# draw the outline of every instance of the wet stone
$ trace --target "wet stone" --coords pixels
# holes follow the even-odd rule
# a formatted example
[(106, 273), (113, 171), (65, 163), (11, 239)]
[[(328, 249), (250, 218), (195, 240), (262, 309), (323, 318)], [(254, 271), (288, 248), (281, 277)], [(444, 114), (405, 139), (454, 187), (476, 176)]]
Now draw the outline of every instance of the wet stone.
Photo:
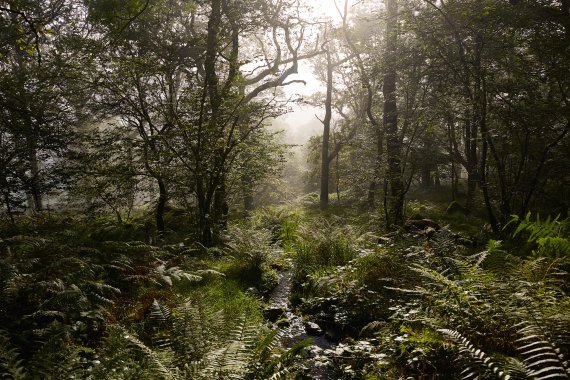
[(287, 317), (284, 317), (279, 319), (275, 322), (277, 326), (282, 328), (284, 327), (288, 327), (292, 324), (291, 323)]
[(336, 326), (332, 325), (326, 328), (325, 334), (325, 338), (326, 338), (331, 341), (336, 342), (340, 341), (341, 336), (341, 332)]
[(270, 305), (263, 310), (263, 315), (265, 319), (271, 322), (275, 322), (282, 318), (286, 316), (285, 310), (283, 307), (275, 305)]
[(313, 322), (305, 322), (305, 326), (306, 332), (310, 335), (312, 335), (319, 336), (323, 334), (323, 332), (319, 325)]

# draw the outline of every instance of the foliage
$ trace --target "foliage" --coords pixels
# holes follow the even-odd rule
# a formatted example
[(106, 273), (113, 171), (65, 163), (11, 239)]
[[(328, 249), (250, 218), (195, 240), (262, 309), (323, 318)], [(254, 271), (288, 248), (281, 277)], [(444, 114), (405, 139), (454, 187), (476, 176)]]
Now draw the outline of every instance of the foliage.
[(271, 267), (276, 258), (275, 252), (271, 244), (272, 238), (271, 231), (264, 228), (254, 228), (236, 225), (230, 228), (226, 237), (228, 241), (223, 251), (227, 258), (231, 261), (228, 268), (225, 271), (227, 275), (238, 280), (249, 287), (257, 287), (260, 292), (265, 293), (273, 288), (277, 285), (277, 275)]
[(512, 216), (511, 220), (508, 224), (515, 224), (516, 228), (512, 234), (513, 238), (523, 234), (527, 235), (527, 242), (531, 243), (537, 247), (533, 252), (536, 257), (558, 258), (567, 261), (570, 256), (570, 217), (560, 221), (560, 215), (552, 219), (549, 215), (545, 220), (540, 220), (540, 217), (537, 213), (536, 220), (533, 221), (531, 212), (530, 212), (522, 219), (516, 215)]
[(355, 234), (357, 231), (351, 230), (351, 226), (344, 226), (344, 230), (336, 227), (334, 219), (333, 221), (322, 218), (316, 218), (311, 223), (301, 226), (298, 230), (299, 237), (297, 241), (294, 245), (294, 261), (295, 273), (293, 281), (294, 285), (293, 292), (301, 292), (296, 297), (310, 294), (310, 288), (319, 277), (335, 267), (346, 264), (351, 260), (356, 257), (356, 251), (349, 234)]
[[(434, 348), (427, 351), (423, 348), (421, 360), (433, 363), (433, 355), (457, 358), (462, 378), (472, 378), (494, 374), (499, 378), (518, 378), (526, 376), (533, 378), (541, 378), (546, 375), (563, 376), (567, 369), (563, 359), (568, 353), (569, 348), (567, 344), (568, 318), (562, 316), (568, 313), (568, 299), (560, 289), (562, 279), (552, 263), (543, 259), (521, 260), (497, 248), (497, 244), (491, 249), (467, 259), (451, 259), (455, 270), (443, 273), (418, 265), (413, 269), (425, 279), (424, 285), (416, 285), (412, 292), (418, 296), (406, 307), (397, 309), (391, 321), (399, 323), (410, 323), (418, 328), (431, 330), (437, 344), (444, 349), (446, 342), (454, 342), (458, 351), (454, 353), (448, 349), (439, 355)], [(421, 348), (408, 340), (413, 352)], [(441, 367), (434, 366), (431, 371), (442, 371)], [(496, 260), (495, 255), (502, 256), (504, 260)]]
[[(3, 236), (0, 242), (0, 271), (1, 275), (0, 320), (5, 331), (1, 333), (0, 366), (2, 373), (18, 379), (37, 378), (54, 379), (74, 377), (125, 379), (136, 377), (152, 379), (159, 378), (267, 378), (292, 372), (307, 342), (294, 347), (289, 351), (280, 349), (278, 332), (261, 327), (260, 301), (244, 294), (242, 289), (261, 279), (241, 279), (239, 283), (215, 270), (215, 260), (204, 261), (192, 256), (193, 250), (181, 244), (157, 246), (135, 241), (98, 241), (102, 234), (97, 228), (106, 229), (113, 224), (91, 224), (93, 240), (84, 234), (86, 219), (77, 222), (53, 219), (59, 223), (49, 224), (50, 237), (27, 235)], [(235, 226), (232, 242), (225, 250), (236, 266), (259, 267), (270, 272), (271, 234), (266, 229), (249, 230)], [(24, 224), (18, 232), (27, 232)]]

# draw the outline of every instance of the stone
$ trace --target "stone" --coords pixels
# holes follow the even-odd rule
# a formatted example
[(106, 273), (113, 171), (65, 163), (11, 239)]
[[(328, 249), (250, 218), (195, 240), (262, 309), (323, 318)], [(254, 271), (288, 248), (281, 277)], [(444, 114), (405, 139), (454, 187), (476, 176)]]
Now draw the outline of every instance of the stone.
[(275, 322), (280, 319), (280, 318), (285, 317), (285, 310), (283, 307), (276, 305), (270, 305), (263, 310), (263, 315), (265, 319), (271, 322)]
[(430, 239), (435, 235), (436, 231), (436, 229), (432, 227), (429, 227), (425, 229), (425, 234), (428, 239)]
[(247, 289), (246, 288), (246, 293), (256, 298), (260, 298), (261, 297), (261, 293), (260, 292), (256, 287), (251, 287)]
[(277, 325), (277, 326), (282, 328), (285, 327), (289, 327), (291, 324), (288, 318), (287, 317), (283, 317), (279, 319), (274, 323)]
[(305, 328), (306, 332), (310, 335), (318, 336), (323, 335), (323, 331), (322, 330), (318, 324), (313, 322), (305, 322)]

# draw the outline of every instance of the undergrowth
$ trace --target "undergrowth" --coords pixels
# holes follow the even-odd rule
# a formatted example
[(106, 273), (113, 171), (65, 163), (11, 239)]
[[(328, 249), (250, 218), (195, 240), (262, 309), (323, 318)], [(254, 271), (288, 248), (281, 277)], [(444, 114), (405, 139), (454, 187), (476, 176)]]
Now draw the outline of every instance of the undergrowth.
[[(470, 239), (446, 227), (433, 231), (399, 231), (384, 235), (369, 226), (374, 216), (360, 217), (347, 212), (339, 214), (276, 208), (261, 210), (248, 219), (231, 224), (220, 246), (204, 248), (179, 232), (179, 240), (152, 245), (145, 238), (144, 223), (115, 224), (111, 220), (49, 215), (25, 216), (20, 223), (3, 230), (0, 239), (0, 373), (3, 378), (24, 379), (129, 379), (296, 378), (311, 363), (328, 363), (340, 379), (561, 379), (570, 377), (570, 299), (568, 295), (568, 219), (532, 217), (513, 218), (509, 244), (490, 239), (484, 248), (473, 243), (486, 235)], [(334, 346), (319, 353), (312, 348), (312, 359), (304, 356), (310, 342), (304, 341), (286, 351), (280, 344), (280, 331), (269, 329), (263, 319), (264, 298), (277, 283), (278, 271), (290, 265), (293, 272), (291, 300), (306, 320), (318, 323)]]
[(24, 217), (21, 224), (3, 230), (0, 242), (0, 377), (19, 379), (57, 379), (74, 378), (97, 379), (157, 379), (266, 378), (285, 373), (303, 350), (303, 344), (286, 351), (280, 347), (278, 332), (263, 327), (262, 300), (243, 291), (252, 284), (268, 289), (275, 285), (277, 275), (271, 268), (273, 250), (271, 232), (262, 228), (238, 225), (229, 230), (230, 238), (224, 246), (207, 250), (187, 239), (171, 244), (151, 245), (144, 241), (144, 228), (77, 216), (51, 216), (51, 224), (42, 213), (36, 223), (31, 215)]

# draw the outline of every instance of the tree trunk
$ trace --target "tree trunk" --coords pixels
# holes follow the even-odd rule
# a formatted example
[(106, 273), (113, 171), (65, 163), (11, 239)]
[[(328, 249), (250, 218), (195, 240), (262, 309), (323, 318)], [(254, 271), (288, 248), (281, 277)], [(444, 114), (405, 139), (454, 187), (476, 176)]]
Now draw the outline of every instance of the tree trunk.
[(198, 206), (198, 211), (197, 220), (198, 224), (197, 228), (200, 235), (200, 243), (206, 247), (210, 247), (212, 244), (212, 234), (211, 225), (210, 208), (211, 206), (207, 196), (206, 191), (204, 187), (204, 182), (202, 176), (197, 176), (196, 179), (195, 189)]
[(30, 169), (31, 173), (30, 184), (30, 191), (33, 202), (34, 211), (43, 211), (43, 200), (40, 181), (40, 165), (38, 160), (36, 151), (35, 147), (31, 149), (29, 158), (30, 162)]
[(454, 145), (455, 147), (455, 139), (453, 127), (454, 129), (453, 122), (448, 122), (448, 138), (449, 146), (448, 146), (451, 165), (451, 197), (452, 201), (456, 201), (458, 180), (457, 179), (455, 152)]
[(338, 153), (335, 158), (335, 182), (336, 188), (337, 202), (340, 202), (340, 153)]
[(424, 163), (421, 167), (420, 172), (421, 170), (421, 187), (424, 188), (428, 188), (432, 187), (432, 179), (430, 170), (430, 166)]
[(398, 9), (397, 0), (387, 0), (387, 7), (385, 70), (383, 87), (384, 103), (384, 126), (386, 131), (387, 141), (387, 148), (388, 170), (387, 176), (390, 187), (390, 191), (388, 199), (388, 216), (387, 225), (390, 226), (403, 224), (403, 186), (401, 168), (401, 143), (398, 132), (398, 112), (396, 98), (396, 70), (397, 22), (397, 17)]
[(322, 147), (321, 170), (320, 193), (320, 207), (322, 211), (328, 208), (329, 198), (329, 185), (330, 171), (329, 148), (330, 131), (332, 116), (332, 98), (333, 76), (333, 66), (330, 53), (327, 50), (326, 54), (327, 62), (327, 85), (325, 105), (325, 117), (323, 121), (323, 136)]
[(486, 89), (482, 71), (480, 65), (480, 57), (477, 61), (476, 70), (477, 68), (475, 86), (475, 94), (477, 123), (480, 127), (482, 144), (480, 163), (480, 183), (483, 193), (485, 205), (488, 216), (488, 220), (494, 233), (499, 233), (499, 226), (492, 207), (489, 193), (487, 177), (487, 170), (488, 140), (489, 138), (487, 130), (486, 110), (487, 108), (486, 101)]
[(477, 185), (479, 180), (477, 166), (478, 161), (477, 158), (477, 134), (478, 129), (472, 117), (468, 114), (466, 118), (465, 135), (465, 154), (467, 161), (467, 165), (466, 169), (468, 174), (467, 183), (467, 204), (466, 206), (468, 211), (473, 211), (475, 207), (475, 200)]
[(214, 237), (214, 241), (218, 236), (220, 231), (227, 229), (227, 218), (229, 210), (229, 206), (227, 202), (227, 195), (226, 191), (225, 180), (220, 180), (221, 184), (218, 185), (215, 189), (212, 211), (213, 217)]
[(159, 238), (163, 236), (165, 229), (164, 213), (168, 199), (168, 195), (167, 190), (165, 183), (163, 179), (159, 177), (157, 180), (159, 191), (159, 196), (156, 208), (156, 222), (157, 230)]

